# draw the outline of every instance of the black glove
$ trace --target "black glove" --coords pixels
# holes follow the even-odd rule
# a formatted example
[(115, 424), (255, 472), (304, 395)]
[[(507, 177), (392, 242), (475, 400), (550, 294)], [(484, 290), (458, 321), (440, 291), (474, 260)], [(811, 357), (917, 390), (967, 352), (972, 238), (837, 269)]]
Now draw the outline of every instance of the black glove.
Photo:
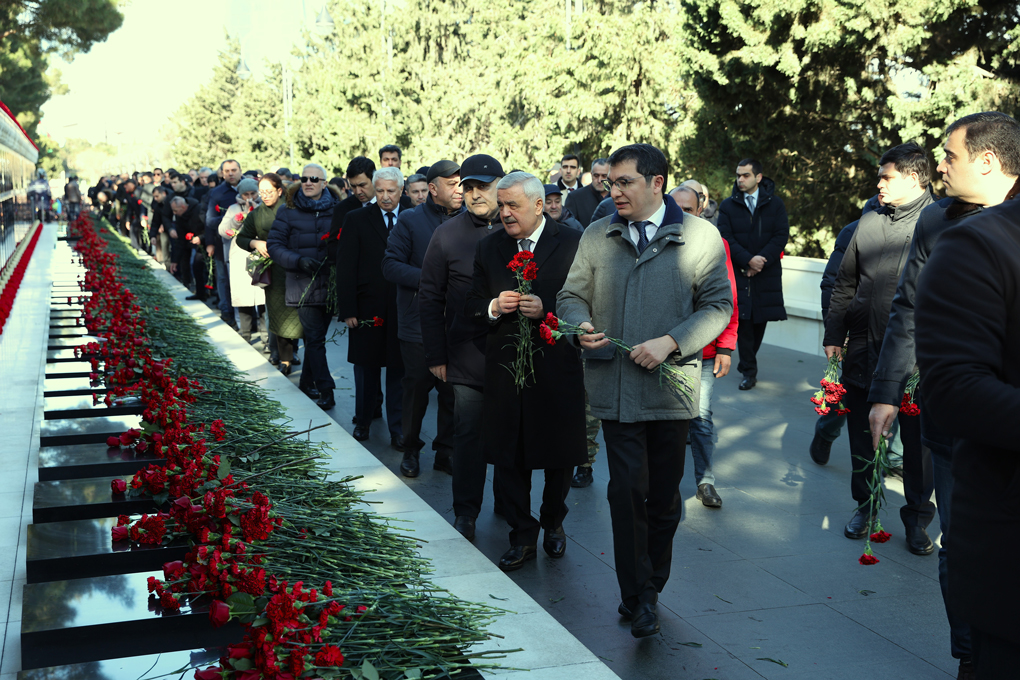
[(303, 271), (310, 276), (314, 276), (323, 264), (321, 262), (310, 257), (301, 257), (298, 262), (298, 267)]

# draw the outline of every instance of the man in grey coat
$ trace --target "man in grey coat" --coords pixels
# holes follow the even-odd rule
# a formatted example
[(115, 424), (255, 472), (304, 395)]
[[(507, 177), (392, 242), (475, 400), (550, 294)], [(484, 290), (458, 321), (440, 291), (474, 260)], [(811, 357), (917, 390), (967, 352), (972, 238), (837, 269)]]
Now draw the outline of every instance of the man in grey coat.
[[(585, 384), (593, 417), (602, 418), (610, 473), (608, 492), (614, 537), (614, 554), (621, 594), (620, 615), (632, 619), (631, 633), (637, 638), (658, 633), (657, 598), (669, 577), (674, 536), (682, 511), (679, 487), (684, 467), (684, 450), (689, 420), (698, 416), (701, 351), (725, 329), (732, 312), (732, 296), (725, 263), (725, 252), (716, 228), (704, 220), (683, 213), (673, 200), (664, 201), (664, 186), (668, 168), (663, 153), (649, 144), (620, 147), (610, 158), (609, 186), (616, 210), (614, 215), (592, 223), (583, 235), (570, 272), (557, 298), (557, 316), (588, 331), (578, 338), (585, 361)], [(664, 360), (684, 371), (695, 396), (681, 400), (662, 384), (657, 369)], [(618, 353), (606, 335), (619, 339), (634, 349), (628, 354)]]

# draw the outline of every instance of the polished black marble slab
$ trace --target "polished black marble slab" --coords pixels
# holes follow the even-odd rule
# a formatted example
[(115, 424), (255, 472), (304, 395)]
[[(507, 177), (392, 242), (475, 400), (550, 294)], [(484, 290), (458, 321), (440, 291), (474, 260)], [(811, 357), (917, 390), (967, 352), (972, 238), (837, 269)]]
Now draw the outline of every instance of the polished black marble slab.
[(48, 481), (97, 477), (115, 477), (130, 475), (151, 465), (165, 465), (165, 459), (149, 451), (140, 454), (129, 447), (109, 447), (104, 443), (41, 447), (38, 456), (39, 464), (38, 473), (40, 481)]
[(91, 342), (106, 342), (97, 337), (85, 335), (71, 338), (51, 337), (47, 339), (47, 345), (49, 350), (57, 349), (61, 349), (70, 347), (83, 346)]
[[(21, 671), (17, 676), (18, 680), (137, 680), (144, 678), (154, 678), (165, 677), (169, 680), (190, 680), (195, 674), (190, 670), (182, 675), (179, 670), (189, 667), (203, 669), (217, 664), (219, 658), (225, 654), (225, 648), (197, 649), (127, 657)], [(122, 652), (130, 652), (132, 649), (122, 649)]]
[(120, 514), (150, 513), (158, 509), (155, 501), (148, 497), (128, 497), (123, 494), (114, 497), (111, 488), (111, 480), (118, 476), (129, 483), (132, 475), (115, 475), (89, 478), (37, 482), (34, 489), (33, 508), (33, 523), (40, 523), (114, 517)]
[(110, 435), (119, 435), (132, 427), (139, 427), (140, 420), (138, 416), (123, 415), (121, 416), (101, 416), (55, 420), (44, 420), (41, 425), (41, 446), (53, 446), (105, 442)]
[(50, 319), (68, 319), (83, 318), (82, 312), (73, 310), (59, 308), (54, 309), (51, 309), (50, 315)]
[(123, 574), (144, 571), (161, 570), (164, 563), (183, 559), (191, 544), (181, 538), (177, 543), (166, 546), (136, 545), (129, 541), (113, 542), (111, 531), (118, 524), (115, 517), (28, 525), (27, 538), (27, 582), (32, 583)]
[(208, 617), (208, 600), (200, 599), (191, 603), (185, 601), (179, 612), (164, 612), (156, 599), (149, 596), (146, 583), (149, 576), (163, 577), (161, 571), (28, 584), (24, 584), (21, 638), (22, 668), (29, 669), (122, 657), (126, 650), (139, 655), (193, 649), (205, 646), (223, 646), (240, 641), (244, 634), (236, 620), (215, 629)]
[[(57, 378), (88, 378), (89, 374), (93, 372), (89, 361), (80, 359), (76, 361), (57, 362), (45, 364), (45, 380)], [(103, 373), (103, 368), (101, 363), (96, 372)]]
[(59, 362), (81, 362), (81, 356), (76, 356), (73, 348), (63, 348), (61, 349), (47, 349), (46, 360), (48, 363)]
[[(84, 377), (66, 377), (52, 378), (48, 377), (44, 379), (44, 396), (64, 396), (74, 394), (90, 394), (94, 392), (105, 392), (106, 388), (101, 381), (97, 381), (94, 385), (88, 377), (89, 370)], [(88, 362), (83, 362), (86, 368), (91, 368)]]
[(84, 320), (79, 317), (60, 317), (56, 318), (50, 318), (49, 325), (50, 330), (56, 329), (79, 328), (86, 331)]
[(48, 396), (44, 397), (44, 420), (54, 420), (129, 415), (141, 414), (144, 408), (140, 401), (134, 397), (123, 400), (124, 404), (113, 403), (108, 407), (103, 400), (95, 404), (93, 398), (91, 394)]
[(75, 338), (89, 334), (88, 333), (88, 329), (83, 326), (77, 326), (55, 327), (51, 325), (49, 329), (49, 338)]

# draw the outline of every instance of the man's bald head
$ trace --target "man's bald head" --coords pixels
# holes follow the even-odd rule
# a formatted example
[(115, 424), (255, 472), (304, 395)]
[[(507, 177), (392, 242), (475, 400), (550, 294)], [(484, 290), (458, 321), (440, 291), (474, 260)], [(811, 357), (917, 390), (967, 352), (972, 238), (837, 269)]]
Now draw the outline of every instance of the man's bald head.
[(684, 212), (699, 217), (702, 211), (700, 199), (697, 191), (693, 188), (689, 186), (682, 185), (672, 190), (669, 195)]

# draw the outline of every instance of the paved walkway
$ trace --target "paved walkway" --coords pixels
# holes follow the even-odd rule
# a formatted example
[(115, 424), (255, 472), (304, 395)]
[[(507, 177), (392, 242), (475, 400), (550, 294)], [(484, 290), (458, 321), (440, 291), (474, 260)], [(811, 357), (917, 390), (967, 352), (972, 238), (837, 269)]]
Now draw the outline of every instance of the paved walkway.
[[(833, 447), (830, 465), (819, 467), (807, 455), (816, 417), (808, 400), (824, 370), (824, 359), (766, 345), (761, 349), (759, 385), (750, 392), (737, 391), (738, 375), (719, 380), (713, 405), (720, 438), (714, 467), (724, 508), (710, 511), (697, 502), (690, 454), (681, 488), (685, 509), (674, 547), (673, 575), (659, 601), (663, 635), (636, 641), (616, 613), (619, 595), (614, 568), (609, 510), (605, 497), (608, 475), (604, 454), (596, 462), (592, 487), (571, 491), (567, 501), (571, 511), (563, 526), (571, 540), (564, 560), (552, 560), (543, 554), (510, 577), (623, 678), (676, 678), (741, 680), (747, 678), (913, 680), (956, 677), (956, 661), (949, 654), (949, 634), (938, 584), (936, 556), (920, 557), (908, 553), (896, 510), (903, 502), (900, 481), (889, 480), (885, 524), (895, 538), (874, 550), (881, 563), (867, 568), (856, 563), (864, 543), (843, 538), (842, 528), (856, 507), (849, 494), (850, 456), (845, 433)], [(350, 432), (354, 406), (353, 377), (344, 338), (328, 349), (330, 367), (338, 385), (334, 417)], [(404, 481), (439, 513), (453, 522), (449, 475), (431, 470), (432, 455), (426, 446), (421, 477)], [(508, 525), (492, 513), (489, 494), (477, 527), (476, 548), (495, 563), (508, 546)], [(402, 455), (391, 448), (384, 421), (375, 421), (367, 448), (395, 472)], [(430, 444), (435, 432), (435, 394), (422, 435)], [(539, 494), (534, 492), (533, 511), (537, 514)], [(930, 528), (937, 539), (937, 522)]]

